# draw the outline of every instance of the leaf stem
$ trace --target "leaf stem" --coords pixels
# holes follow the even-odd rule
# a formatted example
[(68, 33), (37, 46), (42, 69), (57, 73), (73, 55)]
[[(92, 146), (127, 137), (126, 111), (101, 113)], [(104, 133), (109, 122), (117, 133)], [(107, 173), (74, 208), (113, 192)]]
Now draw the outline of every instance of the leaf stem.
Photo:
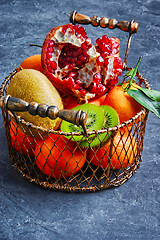
[(30, 46), (34, 46), (42, 48), (42, 46), (37, 44), (29, 44)]
[(124, 89), (124, 91), (128, 91), (126, 90), (130, 89), (131, 86), (134, 78), (137, 72), (139, 64), (140, 64), (142, 57), (140, 57), (135, 68), (134, 69), (133, 73), (130, 80), (128, 84)]

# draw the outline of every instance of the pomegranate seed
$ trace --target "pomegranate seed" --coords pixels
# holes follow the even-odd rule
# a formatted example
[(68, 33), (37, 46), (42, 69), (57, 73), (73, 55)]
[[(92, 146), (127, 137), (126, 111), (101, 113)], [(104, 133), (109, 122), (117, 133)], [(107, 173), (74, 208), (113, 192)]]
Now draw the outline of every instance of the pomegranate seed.
[(87, 59), (89, 56), (86, 50), (85, 52), (84, 50), (83, 54)]
[(97, 74), (93, 75), (93, 81), (98, 84), (102, 81), (102, 77), (100, 73), (95, 73)]
[(78, 57), (78, 60), (83, 63), (87, 60), (86, 59), (85, 56), (81, 55)]
[(97, 38), (96, 40), (96, 44), (99, 45), (101, 41), (100, 38)]
[(96, 48), (97, 52), (99, 52), (104, 59), (108, 56), (113, 56), (117, 54), (119, 50), (118, 47), (119, 49), (119, 44), (117, 40), (115, 39), (117, 38), (110, 38), (106, 35), (102, 36), (102, 37), (97, 39), (96, 42)]
[(110, 55), (115, 56), (117, 53), (118, 55), (119, 50), (117, 49), (113, 49), (112, 54)]
[(103, 52), (102, 54), (101, 52), (101, 55), (104, 60), (106, 58), (111, 54), (107, 52)]
[(104, 62), (104, 67), (108, 67), (109, 62), (110, 61), (106, 58)]
[(49, 66), (48, 65), (48, 70), (50, 73), (54, 73), (54, 70)]
[(48, 43), (49, 48), (50, 47), (53, 47), (55, 44), (56, 43), (52, 40), (51, 39)]
[(49, 59), (45, 59), (47, 60), (45, 61), (48, 66), (50, 64), (50, 60)]
[(48, 47), (47, 50), (49, 52), (53, 53), (53, 48), (52, 47)]
[(99, 58), (98, 56), (96, 60), (98, 65), (98, 66), (102, 66), (104, 61), (105, 60), (101, 57), (103, 56), (99, 56)]
[(85, 89), (81, 89), (83, 90), (80, 90), (80, 92), (82, 95), (86, 95), (87, 91)]
[(77, 72), (73, 71), (69, 72), (69, 77), (73, 77), (73, 78), (77, 77)]
[(75, 63), (76, 61), (76, 59), (75, 58), (71, 58), (71, 63)]
[(122, 69), (123, 68), (123, 64), (122, 63), (121, 58), (117, 57), (114, 57), (114, 60), (113, 65), (114, 69), (118, 69), (118, 68)]
[(72, 55), (72, 51), (70, 51), (65, 54), (69, 57), (73, 56)]
[(63, 34), (65, 34), (65, 33), (68, 28), (67, 24), (66, 26), (63, 26), (62, 31)]
[(76, 63), (77, 67), (80, 68), (82, 67), (82, 65), (81, 61), (77, 60)]
[(47, 52), (46, 55), (46, 56), (49, 60), (52, 56), (52, 53), (51, 52)]
[(108, 36), (107, 35), (103, 35), (102, 38), (101, 38), (104, 43), (109, 44), (110, 42), (110, 40)]
[(85, 50), (87, 49), (87, 47), (86, 43), (83, 43), (81, 46), (82, 49)]
[(79, 55), (78, 54), (75, 50), (73, 53), (73, 57), (75, 58)]
[(97, 87), (97, 93), (99, 93), (103, 92), (105, 87), (101, 84), (98, 84)]
[(66, 65), (69, 64), (71, 58), (69, 57), (67, 57), (63, 60), (65, 64), (66, 61)]
[(78, 54), (82, 54), (83, 52), (83, 51), (80, 47), (78, 50)]
[(114, 37), (113, 37), (111, 38), (110, 39), (111, 43), (111, 47), (112, 49), (116, 49), (119, 48), (119, 41), (118, 43)]
[(97, 84), (95, 82), (91, 83), (91, 84), (88, 89), (89, 92), (92, 93), (96, 93), (97, 88)]
[(50, 64), (51, 68), (54, 70), (58, 69), (57, 68), (57, 63), (55, 61), (51, 61)]
[(100, 47), (102, 51), (106, 51), (107, 47), (107, 46), (103, 41), (100, 46)]

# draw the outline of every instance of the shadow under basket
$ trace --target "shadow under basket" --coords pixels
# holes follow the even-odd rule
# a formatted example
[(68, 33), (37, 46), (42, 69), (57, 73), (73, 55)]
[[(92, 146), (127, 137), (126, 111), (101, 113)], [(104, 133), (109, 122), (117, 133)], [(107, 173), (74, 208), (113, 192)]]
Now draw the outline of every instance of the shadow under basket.
[[(88, 132), (89, 136), (96, 135), (98, 139), (101, 133), (105, 133), (110, 136), (106, 143), (102, 143), (96, 148), (89, 147), (83, 148), (81, 146), (81, 141), (73, 141), (74, 137), (77, 133), (65, 133), (58, 130), (57, 131), (45, 129), (26, 122), (22, 119), (14, 112), (7, 109), (4, 103), (1, 106), (8, 146), (9, 153), (11, 162), (14, 168), (27, 180), (38, 184), (46, 188), (65, 191), (74, 191), (78, 192), (87, 191), (96, 191), (119, 186), (129, 179), (141, 165), (144, 137), (148, 112), (145, 108), (130, 120), (112, 128), (103, 130)], [(2, 84), (0, 91), (0, 97), (6, 97), (7, 86), (16, 72), (12, 72), (5, 80)], [(137, 76), (137, 84), (146, 88), (150, 88), (148, 83), (139, 73)], [(46, 144), (46, 137), (52, 145), (51, 147)], [(119, 136), (117, 142), (114, 140)], [(76, 152), (78, 152), (78, 161), (77, 158)], [(63, 166), (59, 167), (62, 164), (59, 162), (63, 162)], [(79, 134), (83, 136), (83, 132)], [(66, 138), (70, 135), (70, 139)]]

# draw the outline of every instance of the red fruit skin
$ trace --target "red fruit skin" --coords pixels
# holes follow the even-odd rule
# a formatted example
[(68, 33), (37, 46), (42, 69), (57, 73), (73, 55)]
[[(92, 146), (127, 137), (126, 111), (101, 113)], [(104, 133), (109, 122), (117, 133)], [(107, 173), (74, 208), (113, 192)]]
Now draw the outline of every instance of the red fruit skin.
[[(71, 109), (81, 104), (78, 104), (78, 101), (76, 97), (69, 95), (67, 96), (63, 96), (62, 98), (64, 109)], [(98, 98), (88, 101), (88, 103), (94, 104), (98, 106), (103, 105), (105, 97), (107, 96), (105, 95), (101, 96), (100, 98)]]
[(77, 173), (83, 166), (85, 162), (86, 158), (86, 153), (80, 149), (74, 141), (70, 141), (63, 136), (51, 134), (44, 141), (40, 140), (37, 144), (35, 150), (35, 160), (38, 167), (45, 175), (55, 178), (59, 178), (71, 176), (73, 174)]
[(105, 168), (108, 166), (108, 147), (106, 150), (104, 145), (102, 148), (98, 148), (98, 149), (93, 151), (92, 149), (88, 149), (87, 154), (87, 159), (95, 166), (97, 166)]
[(34, 154), (34, 149), (36, 145), (36, 140), (35, 142), (34, 138), (28, 136), (23, 133), (17, 126), (13, 121), (11, 121), (10, 126), (10, 134), (12, 147), (16, 149), (16, 151), (17, 151), (23, 154), (27, 154), (31, 156), (35, 155)]
[(69, 95), (67, 95), (63, 97), (62, 98), (64, 109), (71, 109), (81, 104), (78, 104), (78, 101), (76, 97)]

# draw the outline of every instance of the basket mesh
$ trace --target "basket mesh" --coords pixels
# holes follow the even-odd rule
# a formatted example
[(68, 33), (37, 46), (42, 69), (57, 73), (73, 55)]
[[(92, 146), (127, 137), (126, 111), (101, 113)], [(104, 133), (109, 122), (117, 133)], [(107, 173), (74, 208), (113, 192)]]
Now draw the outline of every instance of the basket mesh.
[[(2, 112), (7, 139), (10, 158), (12, 164), (17, 171), (21, 173), (23, 177), (30, 181), (38, 184), (44, 187), (58, 190), (69, 191), (95, 191), (109, 188), (121, 185), (133, 175), (140, 166), (142, 158), (143, 145), (146, 123), (148, 115), (148, 110), (144, 109), (133, 118), (126, 122), (113, 128), (97, 131), (89, 132), (89, 135), (95, 135), (99, 136), (102, 132), (106, 132), (113, 131), (105, 145), (101, 144), (96, 148), (84, 148), (80, 147), (80, 142), (73, 141), (74, 137), (77, 133), (64, 133), (58, 130), (57, 131), (45, 129), (35, 126), (30, 123), (27, 123), (13, 112), (7, 111), (2, 105)], [(0, 96), (5, 96), (8, 84), (14, 74), (13, 71), (5, 80), (2, 84), (0, 92)], [(149, 87), (147, 82), (140, 74), (137, 77), (138, 84), (147, 88)], [(71, 139), (66, 138), (67, 134)]]

